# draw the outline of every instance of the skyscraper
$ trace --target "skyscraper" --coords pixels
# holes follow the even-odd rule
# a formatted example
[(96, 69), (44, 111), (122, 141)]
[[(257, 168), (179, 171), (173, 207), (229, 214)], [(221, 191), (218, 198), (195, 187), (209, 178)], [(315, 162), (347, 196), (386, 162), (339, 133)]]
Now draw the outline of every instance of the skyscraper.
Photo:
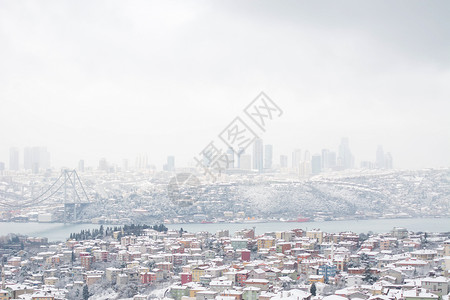
[(136, 157), (135, 164), (135, 168), (139, 170), (140, 169), (146, 169), (148, 166), (148, 158), (147, 154), (140, 154)]
[(19, 170), (19, 149), (15, 147), (11, 148), (10, 147), (10, 151), (9, 168), (10, 170), (17, 171)]
[(32, 148), (30, 147), (25, 147), (24, 150), (24, 169), (27, 170), (31, 169), (32, 167), (33, 162), (32, 153)]
[(45, 147), (26, 147), (24, 150), (24, 168), (28, 170), (30, 169), (35, 173), (42, 169), (49, 169), (50, 167), (50, 154)]
[(174, 172), (175, 170), (175, 160), (174, 156), (168, 156), (167, 158), (167, 162), (163, 167), (164, 170), (170, 172)]
[(265, 145), (264, 150), (265, 150), (264, 161), (264, 168), (269, 170), (272, 169), (273, 157), (273, 146), (268, 144), (269, 145)]
[(336, 152), (332, 151), (330, 151), (328, 157), (328, 164), (330, 169), (335, 169), (337, 165), (337, 163)]
[(241, 157), (245, 152), (245, 148), (240, 148), (236, 154), (237, 158), (237, 168), (240, 169), (241, 167)]
[(251, 165), (252, 159), (250, 154), (244, 154), (244, 153), (240, 155), (240, 169), (243, 170), (251, 170)]
[(304, 160), (300, 162), (299, 171), (299, 176), (305, 178), (309, 177), (310, 176), (312, 171), (311, 168), (312, 168), (311, 163), (311, 156), (309, 151), (307, 150), (306, 149), (304, 156)]
[(280, 168), (283, 169), (287, 168), (288, 166), (288, 156), (286, 155), (280, 155)]
[(329, 169), (330, 167), (329, 161), (330, 157), (330, 151), (327, 149), (322, 149), (322, 155), (321, 157), (322, 171), (325, 171)]
[(106, 159), (107, 158), (101, 158), (99, 161), (99, 165), (98, 170), (103, 171), (108, 171), (109, 168), (108, 163)]
[(262, 172), (263, 168), (263, 140), (259, 138), (255, 140), (253, 144), (253, 169), (255, 169), (259, 171), (260, 172)]
[(292, 168), (296, 173), (299, 169), (301, 160), (301, 150), (299, 149), (294, 149), (294, 151), (292, 153)]
[(376, 152), (376, 159), (375, 164), (376, 168), (380, 169), (384, 169), (385, 167), (385, 155), (383, 149), (384, 148), (380, 145), (379, 145)]
[(78, 171), (80, 172), (84, 172), (85, 167), (84, 164), (84, 160), (80, 160), (78, 164)]
[(232, 147), (229, 147), (226, 154), (227, 156), (227, 168), (229, 169), (233, 169), (234, 167), (235, 153)]
[(311, 169), (312, 175), (316, 175), (320, 173), (322, 170), (322, 165), (321, 167), (322, 161), (322, 159), (320, 155), (318, 154), (314, 155), (313, 155), (311, 159)]
[(311, 161), (311, 156), (309, 150), (306, 150), (304, 154), (304, 161)]
[(342, 138), (341, 141), (339, 148), (338, 159), (338, 167), (345, 169), (353, 168), (354, 164), (354, 158), (350, 150), (348, 138)]
[(388, 169), (392, 169), (393, 167), (393, 160), (392, 156), (390, 152), (387, 152), (385, 156), (385, 168)]

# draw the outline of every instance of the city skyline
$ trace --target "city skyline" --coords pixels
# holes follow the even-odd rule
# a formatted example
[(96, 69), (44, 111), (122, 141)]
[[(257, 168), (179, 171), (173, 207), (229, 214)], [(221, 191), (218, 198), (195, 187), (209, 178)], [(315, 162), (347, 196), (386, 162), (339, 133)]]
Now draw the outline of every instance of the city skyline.
[[(289, 168), (291, 172), (298, 173), (302, 176), (316, 175), (323, 170), (366, 169), (390, 169), (394, 168), (393, 158), (390, 152), (384, 152), (382, 145), (378, 145), (371, 160), (355, 160), (355, 156), (351, 152), (348, 138), (344, 137), (335, 149), (323, 148), (319, 151), (312, 152), (307, 149), (293, 148), (290, 154), (275, 151), (276, 156), (279, 152), (280, 160), (274, 160), (273, 144), (265, 143), (263, 139), (259, 138), (251, 145), (246, 154), (245, 150), (239, 155), (230, 148), (227, 153), (229, 163), (228, 169), (256, 170), (260, 172), (273, 169), (285, 169)], [(195, 162), (191, 161), (186, 164), (175, 164), (175, 155), (166, 156), (160, 167), (149, 158), (147, 154), (139, 154), (134, 158), (123, 158), (118, 161), (112, 161), (103, 155), (95, 162), (88, 164), (84, 158), (80, 158), (74, 166), (59, 166), (50, 163), (50, 153), (45, 146), (27, 146), (22, 149), (18, 147), (10, 147), (9, 160), (0, 160), (4, 165), (5, 169), (12, 171), (25, 170), (31, 170), (35, 173), (52, 168), (75, 168), (79, 170), (89, 169), (110, 170), (110, 168), (125, 170), (132, 169), (137, 170), (151, 168), (158, 170), (173, 172), (178, 168), (195, 167)], [(242, 154), (244, 157), (244, 165), (240, 168)], [(312, 164), (305, 167), (311, 171), (305, 171), (304, 162)], [(314, 157), (316, 160), (313, 166)]]
[[(238, 2), (206, 2), (186, 1), (175, 5), (171, 3), (141, 2), (132, 7), (118, 2), (76, 4), (60, 1), (45, 5), (2, 2), (0, 12), (3, 27), (8, 29), (1, 32), (0, 66), (3, 72), (0, 76), (1, 119), (0, 154), (2, 162), (8, 159), (10, 146), (45, 145), (53, 152), (52, 161), (55, 165), (75, 166), (82, 157), (89, 166), (103, 157), (119, 162), (145, 152), (160, 169), (168, 154), (175, 155), (179, 164), (186, 164), (251, 101), (264, 90), (285, 112), (261, 138), (278, 147), (276, 157), (284, 153), (290, 157), (291, 149), (305, 145), (314, 153), (335, 146), (344, 135), (352, 141), (352, 148), (361, 161), (371, 160), (377, 144), (385, 145), (396, 159), (396, 167), (408, 169), (450, 167), (450, 121), (448, 117), (450, 88), (448, 84), (450, 42), (444, 38), (450, 34), (447, 22), (448, 3), (439, 1), (431, 5), (418, 1), (399, 2), (371, 1), (360, 4), (327, 1), (325, 5), (300, 1), (282, 5), (262, 0), (256, 12), (249, 4)], [(104, 14), (105, 6), (112, 14)]]

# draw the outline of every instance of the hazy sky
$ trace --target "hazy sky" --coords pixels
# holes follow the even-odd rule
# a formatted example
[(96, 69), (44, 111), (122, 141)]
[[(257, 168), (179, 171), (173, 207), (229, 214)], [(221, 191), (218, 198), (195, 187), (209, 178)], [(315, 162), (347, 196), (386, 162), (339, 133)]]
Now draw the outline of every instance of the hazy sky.
[(275, 155), (290, 154), (293, 148), (308, 149), (314, 154), (324, 148), (337, 149), (341, 137), (347, 136), (358, 165), (360, 160), (374, 160), (377, 144), (393, 154), (395, 166), (401, 168), (450, 167), (450, 1), (145, 1), (0, 1), (0, 160), (8, 163), (10, 146), (46, 145), (52, 155), (52, 165), (75, 167), (79, 159), (85, 159), (87, 165), (97, 166), (100, 157), (119, 163), (127, 157), (133, 163), (137, 154), (148, 153), (149, 162), (161, 167), (167, 155), (175, 155), (177, 165), (184, 164), (205, 147), (261, 91), (265, 91), (284, 111), (283, 116), (271, 124), (263, 138), (265, 143), (273, 143)]

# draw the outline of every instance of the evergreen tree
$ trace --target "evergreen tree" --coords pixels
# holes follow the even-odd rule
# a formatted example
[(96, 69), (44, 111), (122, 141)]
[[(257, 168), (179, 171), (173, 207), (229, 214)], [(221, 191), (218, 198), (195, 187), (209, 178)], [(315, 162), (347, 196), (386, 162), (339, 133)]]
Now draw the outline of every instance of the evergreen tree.
[(83, 290), (83, 294), (82, 292), (83, 298), (83, 300), (88, 300), (90, 295), (89, 296), (89, 291), (87, 285), (84, 285)]
[(317, 289), (315, 283), (313, 283), (310, 288), (310, 293), (313, 295), (311, 296), (316, 296), (316, 291)]

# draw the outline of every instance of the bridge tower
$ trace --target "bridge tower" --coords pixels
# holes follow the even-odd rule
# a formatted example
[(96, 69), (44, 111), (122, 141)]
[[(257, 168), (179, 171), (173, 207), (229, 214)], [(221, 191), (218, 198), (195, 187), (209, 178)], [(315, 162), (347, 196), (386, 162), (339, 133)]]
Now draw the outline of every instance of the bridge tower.
[[(89, 203), (89, 199), (79, 178), (76, 170), (66, 170), (68, 169), (62, 171), (63, 173), (64, 202), (64, 223), (71, 222), (77, 222), (77, 209)], [(77, 186), (81, 187), (82, 192), (82, 196), (83, 196), (87, 199), (84, 203), (80, 196), (77, 190)], [(72, 220), (68, 220), (68, 215), (70, 209), (72, 212)]]

